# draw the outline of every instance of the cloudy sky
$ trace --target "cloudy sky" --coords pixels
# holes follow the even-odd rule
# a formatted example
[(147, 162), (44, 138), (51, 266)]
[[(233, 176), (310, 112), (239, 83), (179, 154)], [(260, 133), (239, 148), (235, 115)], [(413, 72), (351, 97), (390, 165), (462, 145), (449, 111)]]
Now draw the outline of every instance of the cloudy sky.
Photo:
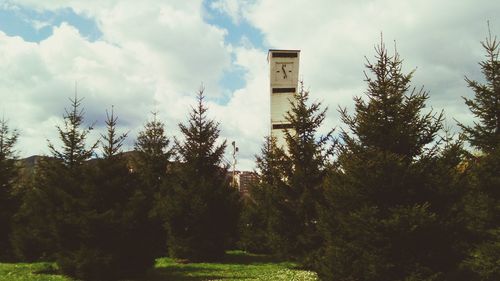
[(330, 108), (325, 128), (340, 126), (337, 110), (339, 106), (352, 108), (352, 96), (363, 94), (366, 88), (363, 75), (365, 58), (373, 59), (375, 45), (380, 41), (380, 33), (391, 50), (395, 41), (407, 71), (417, 68), (412, 85), (428, 89), (430, 96), (428, 105), (436, 110), (444, 109), (448, 126), (455, 128), (455, 119), (467, 123), (473, 119), (460, 97), (473, 95), (462, 78), (483, 79), (477, 64), (485, 56), (479, 42), (487, 35), (487, 20), (494, 34), (500, 35), (500, 1), (492, 0), (355, 0), (351, 1), (321, 0), (152, 0), (145, 1), (119, 0), (0, 0), (0, 110), (11, 127), (19, 129), (20, 137), (17, 148), (21, 157), (47, 153), (47, 138), (57, 143), (56, 125), (61, 125), (64, 108), (69, 106), (68, 97), (73, 96), (76, 82), (79, 96), (84, 98), (85, 116), (87, 124), (96, 123), (92, 138), (97, 138), (104, 128), (105, 110), (114, 105), (122, 131), (130, 131), (126, 147), (130, 149), (138, 132), (154, 111), (158, 111), (161, 120), (165, 122), (169, 136), (179, 136), (178, 123), (186, 120), (188, 111), (200, 86), (204, 86), (211, 117), (219, 121), (222, 137), (239, 145), (238, 168), (251, 170), (264, 136), (269, 133), (269, 72), (266, 57), (268, 49), (301, 49), (300, 76), (311, 93), (311, 97)]

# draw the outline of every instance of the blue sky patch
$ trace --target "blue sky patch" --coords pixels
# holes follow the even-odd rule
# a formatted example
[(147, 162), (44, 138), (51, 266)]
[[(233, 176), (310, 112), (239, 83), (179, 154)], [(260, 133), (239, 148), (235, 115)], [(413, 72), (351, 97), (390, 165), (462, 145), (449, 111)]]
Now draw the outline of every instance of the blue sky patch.
[(203, 6), (205, 13), (204, 20), (208, 23), (227, 30), (227, 34), (225, 38), (225, 42), (236, 46), (241, 44), (242, 40), (247, 40), (251, 43), (253, 47), (261, 49), (265, 49), (269, 48), (265, 44), (263, 40), (263, 36), (262, 32), (251, 25), (243, 17), (236, 25), (232, 20), (230, 16), (225, 13), (211, 7), (211, 5), (215, 0), (206, 0), (203, 2)]
[(15, 8), (6, 8), (0, 6), (0, 30), (10, 36), (19, 36), (29, 42), (39, 42), (47, 38), (52, 35), (52, 30), (54, 26), (59, 26), (62, 22), (66, 22), (78, 29), (81, 35), (91, 41), (94, 41), (100, 38), (102, 34), (94, 20), (85, 16), (77, 14), (70, 8), (66, 8), (53, 11), (40, 11), (22, 6), (15, 6)]
[[(238, 23), (234, 23), (230, 16), (227, 14), (211, 7), (214, 0), (203, 0), (204, 17), (204, 21), (210, 24), (226, 30), (227, 33), (224, 39), (226, 44), (236, 47), (243, 45), (249, 45), (255, 48), (265, 50), (269, 47), (265, 45), (262, 32), (254, 27), (243, 18)], [(244, 76), (246, 72), (243, 68), (235, 66), (234, 62), (236, 59), (234, 54), (232, 54), (232, 63), (233, 67), (229, 70), (225, 72), (222, 78), (219, 82), (222, 87), (231, 95), (235, 90), (245, 88), (245, 81)], [(221, 102), (224, 104), (225, 102), (229, 101), (229, 96), (223, 95), (225, 96)]]
[[(102, 33), (95, 19), (82, 14), (77, 14), (72, 8), (63, 8), (56, 10), (39, 10), (25, 6), (6, 2), (7, 5), (0, 5), (0, 30), (10, 36), (19, 36), (24, 40), (28, 42), (39, 42), (51, 36), (53, 32), (53, 28), (65, 22), (77, 29), (82, 36), (93, 42), (102, 37)], [(264, 42), (262, 32), (251, 25), (248, 21), (243, 18), (236, 24), (229, 15), (217, 9), (212, 8), (212, 3), (216, 0), (204, 0), (202, 4), (203, 6), (203, 18), (206, 23), (213, 25), (226, 30), (227, 32), (224, 39), (226, 44), (236, 47), (241, 46), (249, 46), (264, 50), (268, 48)], [(245, 87), (245, 79), (246, 69), (235, 65), (235, 53), (231, 55), (232, 66), (225, 71), (218, 83), (224, 91), (223, 98), (219, 101), (223, 104), (229, 101), (231, 96), (234, 91)]]

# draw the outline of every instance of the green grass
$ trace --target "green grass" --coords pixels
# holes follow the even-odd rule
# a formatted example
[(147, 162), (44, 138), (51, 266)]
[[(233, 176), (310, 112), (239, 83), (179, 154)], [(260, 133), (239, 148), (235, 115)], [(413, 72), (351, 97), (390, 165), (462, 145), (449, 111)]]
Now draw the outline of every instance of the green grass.
[[(236, 280), (240, 281), (244, 280), (295, 281), (313, 281), (318, 279), (315, 273), (308, 271), (298, 269), (296, 263), (277, 261), (267, 256), (250, 254), (240, 251), (230, 251), (222, 260), (216, 263), (196, 263), (182, 264), (176, 263), (172, 258), (161, 258), (157, 259), (155, 268), (150, 271), (142, 280), (158, 281), (163, 280), (193, 281), (212, 280), (222, 280), (227, 281)], [(10, 264), (0, 263), (0, 281), (8, 280), (11, 281), (30, 281), (34, 280), (49, 281), (70, 281), (73, 279), (57, 275), (42, 272), (52, 272), (56, 269), (52, 263), (34, 263), (28, 264), (24, 263)]]
[(56, 269), (53, 263), (42, 262), (38, 263), (0, 263), (0, 281), (32, 281), (36, 280), (43, 281), (71, 281), (71, 279), (63, 276), (51, 274), (48, 272), (54, 272)]

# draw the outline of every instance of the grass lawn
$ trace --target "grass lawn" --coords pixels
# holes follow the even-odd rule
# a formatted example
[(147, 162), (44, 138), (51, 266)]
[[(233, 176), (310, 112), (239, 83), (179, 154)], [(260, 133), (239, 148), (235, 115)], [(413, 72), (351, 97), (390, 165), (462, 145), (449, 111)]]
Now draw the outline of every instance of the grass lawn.
[[(246, 280), (308, 281), (319, 280), (314, 272), (297, 269), (296, 264), (289, 262), (282, 262), (274, 260), (266, 256), (249, 254), (239, 251), (229, 251), (225, 258), (217, 263), (201, 263), (179, 264), (172, 259), (168, 258), (161, 258), (157, 259), (155, 268), (150, 271), (142, 280), (158, 281), (163, 280), (195, 281), (210, 280), (222, 280), (226, 281), (235, 280), (241, 281)], [(54, 265), (50, 263), (34, 263), (30, 264), (22, 263), (12, 264), (0, 263), (0, 281), (30, 281), (34, 280), (49, 281), (71, 281), (72, 279), (66, 277), (44, 273), (39, 273), (54, 271)]]
[(0, 281), (32, 281), (36, 280), (45, 281), (69, 281), (72, 279), (57, 275), (46, 274), (42, 274), (42, 272), (48, 272), (56, 270), (52, 263), (40, 262), (42, 263), (0, 263)]

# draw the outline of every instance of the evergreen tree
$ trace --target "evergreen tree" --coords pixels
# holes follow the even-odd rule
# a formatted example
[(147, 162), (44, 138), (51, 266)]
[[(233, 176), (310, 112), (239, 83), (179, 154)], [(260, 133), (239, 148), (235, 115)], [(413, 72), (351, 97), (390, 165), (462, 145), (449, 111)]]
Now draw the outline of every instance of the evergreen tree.
[(237, 191), (230, 186), (227, 174), (227, 167), (223, 167), (223, 158), (226, 142), (218, 143), (219, 137), (218, 123), (207, 118), (207, 108), (204, 103), (203, 89), (199, 89), (197, 106), (192, 109), (187, 125), (183, 124), (178, 125), (184, 137), (183, 141), (175, 140), (175, 146), (179, 165), (175, 170), (176, 178), (172, 187), (166, 187), (165, 194), (164, 214), (166, 218), (165, 226), (168, 234), (168, 248), (171, 256), (193, 260), (208, 260), (217, 258), (223, 255), (231, 235), (235, 233), (238, 210)]
[(2, 226), (0, 229), (0, 249), (2, 249), (0, 253), (0, 260), (8, 260), (13, 258), (13, 253), (10, 244), (10, 238), (12, 222), (13, 217), (19, 206), (19, 196), (15, 188), (18, 177), (18, 168), (16, 164), (17, 156), (14, 148), (19, 134), (16, 130), (10, 130), (6, 120), (2, 118), (0, 121), (0, 225)]
[[(282, 257), (300, 259), (306, 264), (311, 265), (312, 261), (310, 259), (321, 244), (321, 239), (317, 227), (319, 205), (323, 203), (323, 193), (322, 186), (333, 144), (331, 136), (333, 131), (329, 131), (326, 135), (318, 137), (316, 132), (325, 119), (327, 109), (321, 109), (321, 105), (318, 101), (309, 105), (309, 93), (302, 85), (300, 91), (295, 96), (294, 101), (290, 101), (291, 109), (285, 117), (291, 125), (292, 130), (285, 130), (285, 137), (288, 151), (278, 148), (268, 156), (278, 156), (278, 167), (273, 167), (261, 161), (265, 187), (267, 200), (271, 200), (267, 219), (268, 223), (267, 230), (268, 242), (274, 253)], [(269, 151), (264, 151), (264, 158)]]
[(83, 99), (79, 99), (76, 94), (74, 98), (70, 99), (71, 105), (69, 112), (66, 108), (64, 118), (64, 128), (57, 126), (59, 137), (62, 142), (62, 146), (60, 150), (55, 147), (49, 140), (48, 145), (53, 158), (60, 160), (59, 161), (70, 170), (77, 171), (78, 168), (82, 167), (82, 164), (93, 156), (94, 152), (98, 145), (98, 141), (87, 148), (86, 140), (90, 131), (93, 129), (91, 125), (88, 129), (82, 129), (84, 117), (84, 111), (81, 107), (81, 103)]
[(79, 230), (82, 223), (82, 210), (85, 210), (85, 200), (81, 200), (89, 181), (88, 175), (92, 173), (86, 163), (92, 155), (98, 144), (97, 142), (87, 147), (86, 140), (92, 128), (82, 129), (84, 112), (81, 108), (81, 100), (76, 96), (70, 100), (72, 108), (64, 113), (64, 127), (56, 126), (63, 146), (59, 149), (49, 141), (49, 146), (52, 156), (41, 161), (35, 171), (35, 176), (32, 188), (24, 194), (23, 203), (16, 217), (16, 229), (13, 239), (18, 255), (27, 260), (34, 260), (42, 258), (56, 258), (63, 271), (71, 273), (71, 269), (66, 268), (66, 259), (79, 248), (80, 242)]
[(57, 181), (58, 176), (62, 178), (67, 174), (59, 172), (65, 168), (62, 164), (55, 159), (48, 157), (42, 157), (35, 166), (33, 174), (28, 182), (27, 188), (22, 193), (21, 205), (14, 217), (13, 230), (11, 240), (16, 257), (27, 262), (42, 260), (47, 260), (54, 261), (56, 258), (56, 254), (59, 249), (59, 244), (57, 238), (56, 218), (53, 216), (57, 212), (57, 207), (52, 199), (52, 195), (55, 191), (49, 190), (53, 188), (56, 190), (65, 186), (65, 181)]
[(459, 196), (453, 189), (456, 165), (459, 163), (456, 150), (439, 150), (437, 134), (442, 127), (442, 114), (430, 112), (423, 113), (428, 95), (423, 89), (409, 89), (413, 71), (405, 75), (402, 71), (402, 61), (397, 52), (391, 57), (382, 43), (376, 49), (377, 62), (373, 64), (368, 61), (366, 66), (372, 76), (365, 75), (368, 86), (366, 98), (355, 97), (355, 115), (349, 115), (346, 109), (340, 109), (341, 117), (349, 130), (342, 131), (337, 159), (325, 184), (327, 203), (321, 213), (321, 229), (326, 242), (318, 272), (327, 280), (461, 280), (456, 273), (461, 251), (454, 244), (458, 238), (456, 231), (458, 216), (453, 210)]
[(322, 110), (319, 102), (309, 104), (309, 93), (301, 84), (301, 88), (291, 103), (291, 110), (285, 115), (292, 129), (285, 131), (285, 138), (287, 145), (287, 151), (277, 146), (275, 138), (267, 138), (261, 151), (261, 155), (257, 157), (257, 165), (260, 181), (250, 191), (251, 201), (246, 204), (243, 214), (243, 226), (247, 228), (243, 234), (247, 244), (261, 246), (256, 250), (265, 251), (264, 247), (269, 247), (273, 253), (281, 257), (299, 259), (306, 265), (312, 265), (314, 256), (321, 245), (322, 240), (317, 227), (319, 217), (318, 212), (318, 206), (324, 202), (322, 185), (329, 163), (333, 147), (332, 136), (333, 130), (322, 136), (317, 137), (317, 131), (322, 124), (326, 115), (326, 108)]
[(104, 159), (110, 159), (116, 157), (122, 157), (122, 149), (123, 143), (127, 137), (128, 133), (124, 133), (119, 135), (117, 135), (116, 129), (118, 117), (114, 115), (114, 108), (112, 107), (110, 116), (107, 110), (106, 113), (106, 121), (105, 121), (107, 128), (107, 134), (105, 135), (101, 134), (102, 153)]
[(162, 181), (166, 175), (166, 171), (169, 160), (172, 155), (172, 152), (169, 146), (170, 142), (165, 133), (165, 124), (157, 119), (157, 113), (153, 112), (153, 120), (146, 123), (143, 129), (138, 136), (135, 145), (135, 150), (137, 153), (135, 159), (135, 168), (143, 180), (145, 185), (152, 193), (157, 192)]
[(466, 77), (466, 81), (468, 85), (474, 92), (474, 99), (464, 98), (466, 104), (474, 115), (479, 119), (479, 122), (474, 122), (474, 126), (467, 126), (463, 124), (459, 124), (463, 130), (466, 138), (473, 146), (487, 153), (499, 149), (500, 141), (500, 62), (499, 60), (500, 42), (494, 37), (490, 33), (488, 37), (485, 41), (481, 43), (486, 52), (486, 60), (479, 63), (486, 82), (484, 84)]
[(53, 208), (51, 217), (45, 219), (54, 224), (56, 239), (59, 248), (56, 254), (57, 263), (63, 273), (73, 276), (79, 276), (82, 244), (85, 238), (82, 229), (90, 224), (84, 212), (88, 209), (88, 201), (85, 195), (88, 190), (92, 188), (91, 178), (93, 173), (92, 167), (87, 162), (94, 154), (99, 142), (94, 143), (88, 148), (86, 142), (88, 135), (93, 128), (91, 126), (82, 130), (84, 118), (84, 110), (81, 106), (82, 99), (76, 96), (70, 100), (71, 106), (64, 116), (64, 128), (57, 126), (59, 137), (63, 144), (59, 149), (49, 141), (49, 148), (56, 161), (48, 167), (54, 169), (40, 184), (40, 188), (44, 190)]
[(500, 42), (490, 34), (482, 44), (486, 52), (486, 60), (479, 63), (486, 81), (485, 84), (466, 78), (468, 85), (474, 92), (474, 99), (464, 99), (473, 114), (479, 119), (472, 127), (460, 124), (469, 143), (479, 150), (481, 154), (470, 159), (470, 190), (465, 203), (467, 210), (468, 225), (473, 238), (473, 245), (468, 259), (464, 262), (465, 266), (475, 272), (477, 280), (498, 280), (500, 275), (500, 176), (498, 172), (500, 168), (500, 63), (499, 58)]
[(149, 220), (147, 230), (152, 236), (148, 239), (155, 244), (154, 251), (156, 255), (166, 255), (166, 233), (163, 226), (163, 219), (159, 215), (159, 205), (162, 204), (159, 200), (162, 185), (169, 186), (170, 177), (167, 172), (169, 169), (169, 161), (172, 156), (172, 149), (169, 147), (170, 141), (165, 133), (165, 124), (157, 119), (157, 113), (153, 111), (153, 119), (145, 124), (143, 129), (138, 136), (135, 145), (135, 152), (133, 160), (133, 168), (139, 177), (143, 195), (151, 204), (148, 212)]
[(498, 172), (500, 168), (500, 150), (496, 149), (488, 154), (470, 159), (471, 167), (469, 167), (469, 177), (470, 189), (464, 202), (466, 210), (466, 222), (472, 239), (468, 241), (472, 243), (468, 258), (464, 262), (464, 266), (470, 269), (475, 273), (475, 277), (469, 280), (491, 281), (500, 279), (500, 180), (500, 176)]
[[(284, 164), (282, 167), (286, 181), (285, 200), (293, 211), (294, 229), (282, 229), (277, 238), (287, 232), (294, 233), (289, 239), (288, 249), (278, 249), (278, 253), (285, 250), (289, 255), (308, 259), (312, 257), (315, 251), (321, 247), (321, 238), (317, 226), (319, 218), (318, 213), (318, 208), (324, 201), (324, 196), (322, 186), (334, 145), (332, 141), (333, 129), (322, 136), (318, 136), (318, 131), (326, 116), (327, 108), (322, 109), (320, 101), (309, 104), (309, 93), (302, 84), (299, 92), (295, 96), (295, 101), (291, 102), (291, 110), (287, 113), (286, 118), (293, 130), (285, 130), (285, 137), (288, 150), (285, 154)], [(303, 261), (310, 266), (311, 260)]]
[(269, 136), (266, 137), (262, 147), (260, 155), (256, 155), (256, 161), (258, 180), (251, 185), (249, 189), (249, 195), (244, 202), (240, 220), (240, 244), (243, 249), (255, 253), (263, 253), (270, 254), (275, 247), (271, 244), (270, 240), (276, 243), (275, 237), (269, 237), (271, 233), (269, 228), (272, 226), (278, 229), (284, 229), (289, 226), (286, 221), (281, 219), (282, 216), (281, 211), (284, 206), (277, 206), (286, 202), (283, 198), (278, 198), (284, 188), (284, 176), (283, 172), (280, 168), (284, 159), (284, 154), (282, 150), (276, 148), (276, 138)]
[(92, 179), (84, 191), (81, 200), (84, 200), (81, 222), (79, 230), (80, 244), (78, 248), (66, 256), (64, 269), (71, 269), (66, 272), (84, 280), (113, 280), (133, 277), (142, 274), (153, 265), (156, 250), (154, 240), (147, 228), (150, 220), (148, 215), (151, 203), (145, 196), (135, 173), (131, 173), (127, 160), (121, 150), (126, 134), (120, 134), (116, 133), (117, 119), (112, 108), (111, 115), (107, 112), (107, 133), (101, 136), (103, 158), (95, 161), (91, 175)]

